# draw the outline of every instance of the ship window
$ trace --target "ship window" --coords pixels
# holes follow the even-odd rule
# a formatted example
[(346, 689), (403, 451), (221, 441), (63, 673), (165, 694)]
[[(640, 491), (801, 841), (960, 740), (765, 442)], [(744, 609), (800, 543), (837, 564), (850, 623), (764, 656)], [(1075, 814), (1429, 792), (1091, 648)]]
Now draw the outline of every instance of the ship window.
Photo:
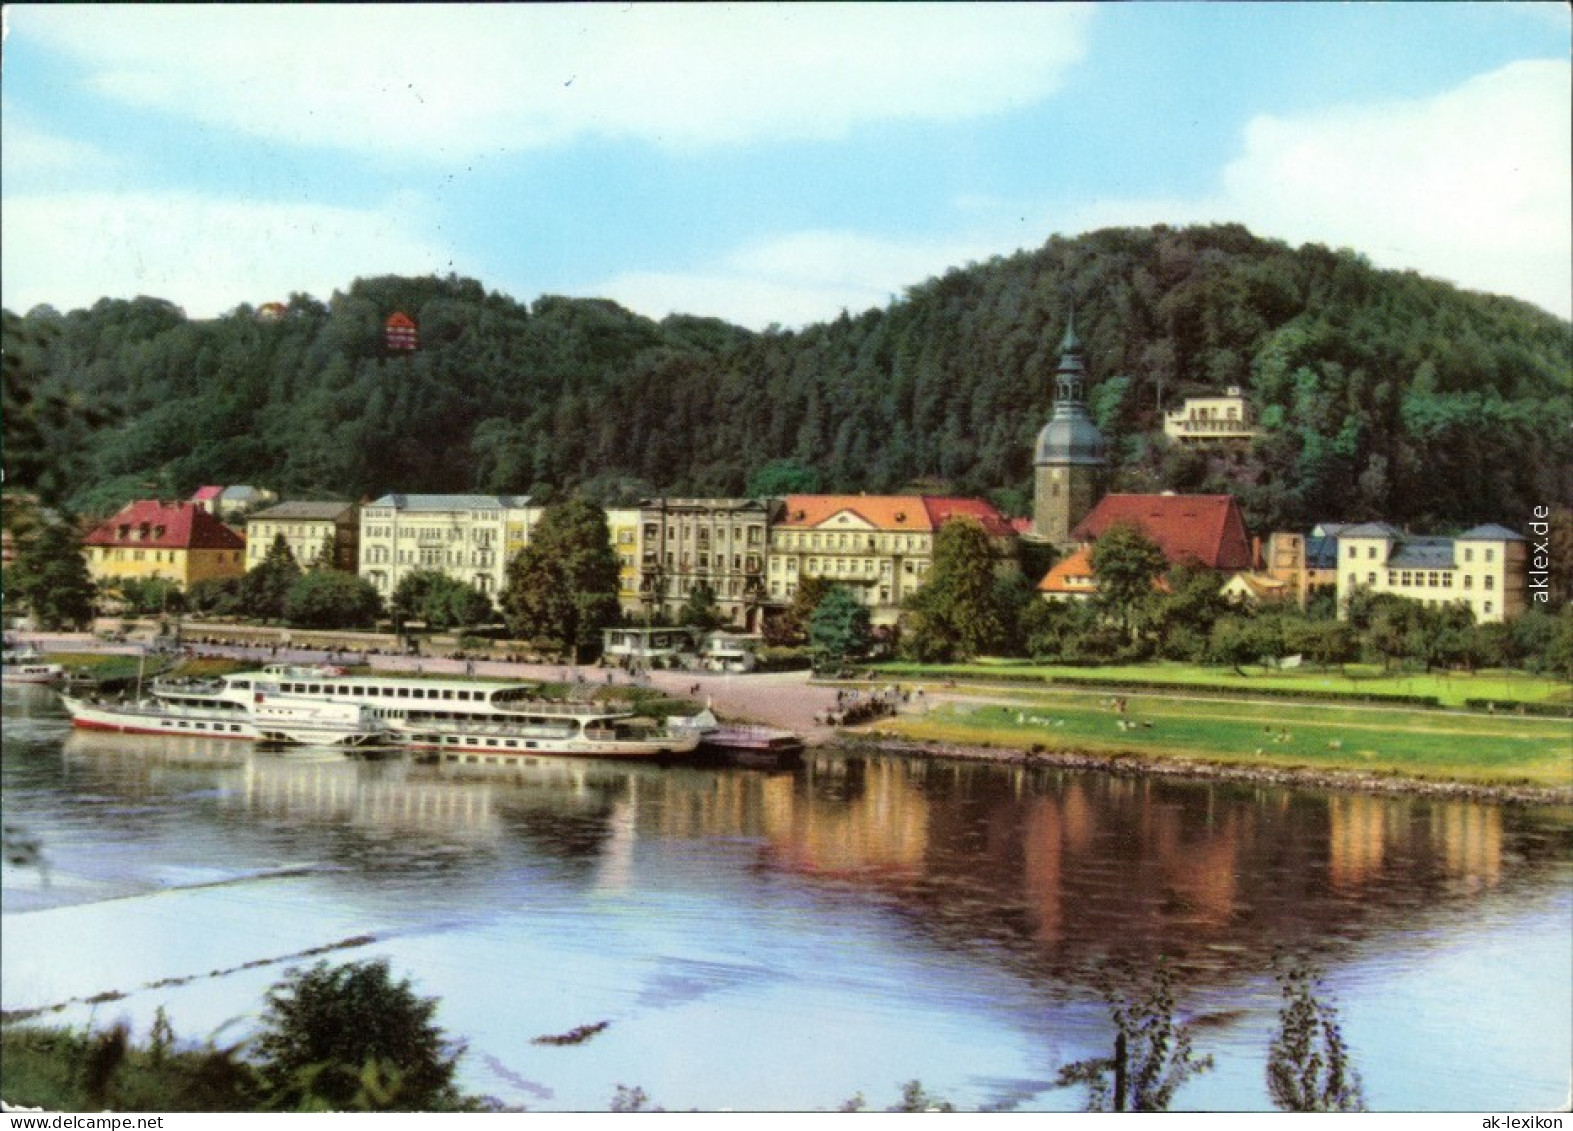
[(452, 690), (444, 689), (442, 692), (442, 698), (445, 700), (451, 700), (454, 698), (454, 694)]
[(404, 698), (408, 698), (410, 695), (411, 689), (406, 687), (401, 687), (397, 689), (397, 697)]
[(248, 680), (238, 680), (233, 683), (233, 686), (238, 689), (247, 690), (251, 688), (251, 682)]
[(230, 727), (231, 732), (237, 733), (241, 731), (240, 725), (236, 724), (231, 724)]

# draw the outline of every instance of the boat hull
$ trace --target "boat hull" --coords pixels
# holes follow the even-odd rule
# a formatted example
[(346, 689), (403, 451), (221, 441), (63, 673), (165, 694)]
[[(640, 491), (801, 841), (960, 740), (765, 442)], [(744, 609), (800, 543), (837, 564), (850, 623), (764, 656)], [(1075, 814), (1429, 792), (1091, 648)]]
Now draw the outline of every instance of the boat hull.
[(460, 732), (426, 731), (407, 734), (400, 739), (401, 745), (427, 760), (447, 760), (483, 757), (501, 760), (535, 757), (614, 759), (659, 762), (688, 757), (694, 753), (698, 745), (697, 736), (675, 735), (644, 739), (605, 739), (536, 737), (524, 734), (509, 734), (503, 730), (496, 734), (476, 735)]
[(290, 744), (358, 747), (387, 741), (387, 733), (342, 726), (305, 723), (256, 722), (233, 711), (192, 709), (176, 710), (130, 705), (100, 704), (63, 697), (74, 727), (85, 730), (126, 734), (195, 736), (228, 740)]

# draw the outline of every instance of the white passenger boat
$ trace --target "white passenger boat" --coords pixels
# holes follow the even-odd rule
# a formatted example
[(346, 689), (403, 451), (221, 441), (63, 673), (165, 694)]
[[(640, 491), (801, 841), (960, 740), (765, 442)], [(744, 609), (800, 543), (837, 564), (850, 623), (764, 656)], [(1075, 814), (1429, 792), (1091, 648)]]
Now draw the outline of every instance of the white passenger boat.
[(177, 734), (287, 744), (361, 747), (388, 743), (391, 729), (362, 704), (285, 692), (276, 681), (229, 676), (211, 680), (158, 681), (153, 684), (151, 697), (132, 700), (98, 700), (62, 695), (76, 728), (134, 734)]
[(5, 683), (29, 683), (38, 684), (54, 682), (64, 678), (65, 672), (62, 665), (48, 662), (42, 653), (30, 646), (15, 647), (7, 643), (4, 649), (0, 672)]
[(632, 708), (611, 704), (542, 698), (538, 685), (518, 682), (345, 674), (341, 669), (271, 665), (261, 672), (224, 677), (241, 691), (262, 678), (288, 693), (362, 705), (388, 727), (395, 740), (410, 749), (444, 759), (474, 760), (478, 755), (502, 758), (537, 755), (667, 761), (692, 754), (699, 744), (699, 733), (638, 718)]

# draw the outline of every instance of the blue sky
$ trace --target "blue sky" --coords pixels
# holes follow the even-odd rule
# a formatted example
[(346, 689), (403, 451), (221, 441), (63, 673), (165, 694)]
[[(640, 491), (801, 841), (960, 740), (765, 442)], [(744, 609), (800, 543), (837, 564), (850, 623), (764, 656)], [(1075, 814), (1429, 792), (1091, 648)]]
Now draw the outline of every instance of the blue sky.
[(87, 306), (100, 297), (164, 296), (199, 318), (302, 291), (325, 298), (360, 274), (458, 272), (526, 302), (543, 293), (609, 297), (655, 318), (676, 311), (790, 327), (877, 305), (947, 268), (1109, 225), (1241, 221), (1263, 236), (1355, 248), (1375, 262), (1529, 300), (1564, 317), (1573, 316), (1570, 13), (1562, 2), (1503, 3), (628, 5), (328, 6), (8, 6), (0, 80), (0, 297), (9, 309)]

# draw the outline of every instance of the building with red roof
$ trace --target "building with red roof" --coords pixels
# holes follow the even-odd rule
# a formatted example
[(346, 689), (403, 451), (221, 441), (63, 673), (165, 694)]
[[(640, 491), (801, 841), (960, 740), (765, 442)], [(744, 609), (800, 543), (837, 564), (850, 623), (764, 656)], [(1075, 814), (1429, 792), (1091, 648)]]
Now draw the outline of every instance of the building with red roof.
[(1255, 556), (1237, 502), (1229, 495), (1115, 494), (1104, 496), (1071, 533), (1078, 548), (1054, 566), (1040, 581), (1037, 588), (1047, 599), (1086, 598), (1097, 591), (1089, 557), (1092, 545), (1108, 530), (1119, 525), (1133, 526), (1145, 534), (1158, 546), (1171, 565), (1189, 564), (1229, 573), (1253, 569)]
[(415, 350), (419, 348), (419, 338), (417, 325), (410, 317), (401, 311), (396, 311), (385, 320), (385, 343), (389, 350)]
[(793, 495), (785, 498), (780, 515), (771, 528), (767, 594), (773, 603), (790, 603), (802, 577), (819, 577), (847, 587), (868, 607), (875, 624), (894, 624), (902, 601), (920, 586), (932, 563), (935, 535), (946, 523), (966, 519), (980, 524), (1003, 555), (1015, 554), (1017, 533), (1011, 522), (987, 501), (939, 496)]
[(145, 500), (130, 503), (112, 518), (98, 525), (84, 540), (83, 551), (93, 580), (113, 583), (129, 579), (166, 579), (188, 588), (194, 582), (211, 578), (240, 577), (245, 573), (245, 539), (193, 501), (169, 503)]
[(1072, 538), (1080, 545), (1089, 545), (1114, 525), (1135, 525), (1158, 545), (1171, 564), (1188, 562), (1216, 570), (1229, 571), (1249, 569), (1255, 565), (1251, 544), (1237, 502), (1229, 495), (1113, 494), (1103, 497), (1073, 531)]

